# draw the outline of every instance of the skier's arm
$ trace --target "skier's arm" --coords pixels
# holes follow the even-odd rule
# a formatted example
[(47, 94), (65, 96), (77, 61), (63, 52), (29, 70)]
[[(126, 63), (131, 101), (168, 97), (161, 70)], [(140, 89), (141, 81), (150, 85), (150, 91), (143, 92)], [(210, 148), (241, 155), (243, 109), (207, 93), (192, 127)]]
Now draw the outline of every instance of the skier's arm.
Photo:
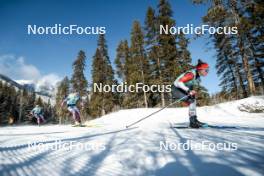
[(194, 77), (193, 73), (189, 72), (191, 73), (186, 73), (181, 79), (174, 81), (174, 85), (179, 88), (187, 92), (191, 91), (189, 89), (185, 84), (187, 82), (193, 79)]
[(61, 107), (63, 107), (67, 99), (66, 97), (65, 99), (63, 99), (61, 103)]
[(34, 115), (35, 111), (35, 108), (33, 108), (30, 112), (31, 115)]

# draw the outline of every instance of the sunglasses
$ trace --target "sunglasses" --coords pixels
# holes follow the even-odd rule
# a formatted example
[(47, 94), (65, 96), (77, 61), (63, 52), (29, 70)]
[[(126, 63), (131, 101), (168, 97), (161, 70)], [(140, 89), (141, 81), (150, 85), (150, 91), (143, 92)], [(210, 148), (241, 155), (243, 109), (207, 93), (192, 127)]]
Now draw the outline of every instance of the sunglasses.
[(209, 73), (209, 69), (203, 69), (200, 71), (203, 71), (207, 73)]

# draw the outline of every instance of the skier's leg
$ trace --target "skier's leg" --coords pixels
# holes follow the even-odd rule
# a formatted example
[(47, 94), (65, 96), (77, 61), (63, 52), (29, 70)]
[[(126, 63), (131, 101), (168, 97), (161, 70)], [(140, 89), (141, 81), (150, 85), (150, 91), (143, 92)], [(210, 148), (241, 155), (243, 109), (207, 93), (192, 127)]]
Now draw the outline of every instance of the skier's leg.
[[(195, 122), (196, 116), (196, 102), (194, 97), (189, 97), (189, 96), (184, 100), (181, 101), (184, 103), (186, 104), (184, 105), (189, 105), (189, 115), (190, 125), (191, 127), (195, 127), (198, 128), (198, 127)], [(172, 86), (172, 96), (174, 100), (176, 99), (180, 99), (188, 95), (187, 92), (184, 91), (174, 86)]]
[(79, 109), (75, 106), (74, 108), (75, 112), (75, 120), (80, 123), (81, 123), (80, 117), (80, 113)]
[[(185, 93), (185, 91), (180, 89), (181, 88), (178, 88), (173, 85), (172, 88), (172, 92), (171, 90), (172, 95), (172, 99), (175, 100), (180, 99), (188, 95), (186, 91)], [(186, 99), (185, 99), (181, 101), (185, 101), (189, 98), (187, 96)]]
[(198, 123), (197, 123), (196, 108), (196, 101), (195, 97), (190, 97), (188, 101), (189, 105), (189, 115), (190, 127), (194, 128), (198, 128), (200, 127)]
[(36, 117), (38, 126), (40, 125), (40, 119), (39, 115), (36, 114), (35, 117)]
[(79, 124), (80, 122), (80, 114), (78, 108), (75, 106), (69, 106), (68, 109), (70, 111), (75, 122), (75, 124)]
[(189, 104), (190, 102), (189, 107), (189, 117), (194, 116), (196, 116), (196, 99), (193, 97), (192, 96), (189, 100)]
[(70, 107), (69, 105), (68, 110), (72, 115), (73, 120), (75, 121), (75, 111), (73, 107), (71, 105)]
[(195, 128), (203, 127), (203, 126), (207, 124), (202, 122), (201, 123), (198, 119), (197, 121), (196, 106), (196, 99), (193, 95), (193, 97), (190, 97), (189, 102), (190, 103), (189, 108), (189, 113), (190, 127)]
[(42, 123), (46, 122), (45, 121), (45, 120), (43, 115), (39, 115), (41, 119)]

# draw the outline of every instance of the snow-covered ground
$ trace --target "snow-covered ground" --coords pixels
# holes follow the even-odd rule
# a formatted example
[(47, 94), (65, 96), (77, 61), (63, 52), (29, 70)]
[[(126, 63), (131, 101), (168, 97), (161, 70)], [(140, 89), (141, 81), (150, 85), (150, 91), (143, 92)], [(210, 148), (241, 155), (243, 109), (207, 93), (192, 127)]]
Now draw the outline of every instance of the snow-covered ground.
[[(238, 109), (242, 104), (254, 104), (258, 106), (264, 106), (264, 97), (252, 97), (242, 100), (224, 103), (212, 106), (198, 108), (199, 120), (207, 122), (213, 125), (219, 125), (231, 128), (184, 129), (169, 128), (172, 125), (187, 122), (188, 108), (169, 108), (126, 130), (125, 126), (159, 109), (140, 109), (122, 110), (118, 112), (112, 113), (91, 122), (94, 126), (89, 128), (53, 125), (48, 125), (40, 127), (33, 126), (0, 127), (0, 172), (2, 176), (17, 175), (22, 176), (45, 175), (49, 176), (64, 175), (109, 176), (122, 175), (126, 176), (149, 175), (168, 176), (183, 175), (248, 175), (260, 176), (264, 175), (264, 113), (253, 113), (243, 112)], [(235, 126), (240, 128), (232, 128)]]

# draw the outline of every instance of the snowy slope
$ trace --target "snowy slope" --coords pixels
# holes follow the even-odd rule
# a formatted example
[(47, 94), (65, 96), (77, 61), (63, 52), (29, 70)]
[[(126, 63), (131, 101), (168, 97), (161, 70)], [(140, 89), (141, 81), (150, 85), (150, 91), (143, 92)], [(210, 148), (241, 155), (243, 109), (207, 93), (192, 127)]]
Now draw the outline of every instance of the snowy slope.
[[(213, 106), (209, 106), (203, 107), (197, 109), (198, 119), (205, 122), (212, 124), (233, 126), (234, 125), (238, 126), (263, 127), (264, 124), (258, 123), (260, 119), (264, 120), (260, 117), (263, 117), (263, 113), (250, 113), (244, 112), (239, 110), (239, 106), (243, 104), (257, 105), (261, 104), (264, 109), (264, 96), (259, 96), (257, 97), (252, 97), (236, 101), (219, 104)], [(162, 111), (154, 115), (148, 119), (136, 125), (143, 129), (149, 130), (154, 128), (167, 126), (171, 123), (179, 123), (188, 122), (188, 107), (184, 108), (169, 108)], [(143, 108), (141, 109), (136, 109), (122, 110), (118, 112), (109, 114), (101, 118), (94, 120), (94, 123), (104, 124), (110, 126), (122, 127), (126, 124), (128, 124), (138, 120), (143, 117), (156, 111), (160, 108), (149, 108), (147, 109)]]
[[(169, 176), (182, 175), (249, 175), (259, 176), (264, 175), (264, 148), (263, 144), (264, 140), (264, 113), (249, 113), (239, 111), (238, 107), (245, 103), (256, 104), (264, 106), (264, 97), (252, 97), (242, 100), (224, 103), (212, 106), (198, 108), (198, 113), (199, 119), (215, 125), (236, 126), (241, 128), (205, 129), (180, 129), (170, 128), (170, 124), (184, 123), (188, 121), (187, 114), (189, 109), (185, 108), (170, 108), (163, 111), (128, 129), (125, 128), (126, 125), (157, 110), (158, 109), (139, 109), (123, 110), (110, 114), (89, 123), (98, 125), (90, 128), (75, 128), (68, 126), (53, 125), (40, 127), (32, 126), (0, 127), (0, 171), (1, 175), (74, 175), (90, 175), (107, 176), (122, 175), (126, 176), (149, 175)], [(222, 150), (216, 150), (207, 146), (203, 149), (199, 149), (203, 142), (215, 146), (218, 144), (226, 147)], [(180, 144), (191, 144), (198, 148), (188, 149), (181, 147), (174, 147)], [(74, 147), (69, 148), (69, 143), (89, 146), (88, 149)], [(35, 141), (37, 145), (41, 143), (43, 148), (38, 148), (40, 144), (29, 149), (28, 144), (33, 144)], [(56, 140), (68, 147), (55, 148), (60, 146)], [(161, 147), (161, 144), (167, 144), (167, 148)]]

